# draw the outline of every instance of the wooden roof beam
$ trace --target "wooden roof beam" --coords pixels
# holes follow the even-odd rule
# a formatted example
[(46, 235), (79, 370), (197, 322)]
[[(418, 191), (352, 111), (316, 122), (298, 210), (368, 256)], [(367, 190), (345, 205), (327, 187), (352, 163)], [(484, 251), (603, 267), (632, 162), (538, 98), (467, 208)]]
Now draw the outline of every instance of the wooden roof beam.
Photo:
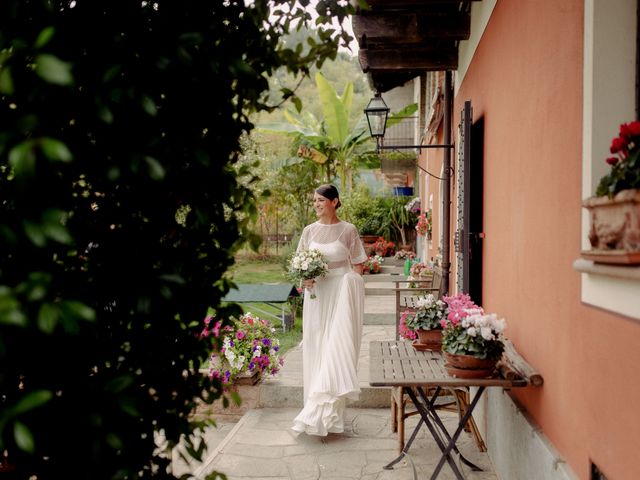
[(361, 67), (365, 73), (385, 72), (406, 70), (415, 71), (457, 70), (458, 62), (458, 54), (457, 47), (453, 44), (436, 48), (432, 47), (420, 48), (395, 48), (380, 50), (361, 49), (359, 52), (359, 59)]
[(353, 29), (359, 44), (365, 45), (397, 43), (408, 44), (419, 44), (434, 38), (446, 40), (467, 40), (470, 35), (470, 16), (466, 13), (457, 12), (453, 14), (413, 14), (371, 13), (354, 16), (353, 21)]

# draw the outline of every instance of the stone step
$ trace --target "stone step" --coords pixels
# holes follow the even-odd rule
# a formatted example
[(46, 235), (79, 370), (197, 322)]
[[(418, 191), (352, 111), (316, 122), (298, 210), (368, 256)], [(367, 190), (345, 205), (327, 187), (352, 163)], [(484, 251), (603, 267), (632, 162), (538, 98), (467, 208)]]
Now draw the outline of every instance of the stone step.
[(386, 273), (382, 273), (372, 274), (367, 274), (363, 275), (363, 280), (364, 278), (365, 283), (388, 282), (398, 281), (403, 280), (407, 280), (403, 273)]
[(365, 296), (386, 296), (395, 297), (395, 292), (392, 290), (395, 288), (395, 284), (391, 281), (385, 282), (373, 282), (365, 283)]
[(384, 265), (387, 266), (397, 266), (402, 267), (404, 266), (405, 260), (400, 260), (393, 257), (384, 257)]
[(388, 264), (386, 260), (381, 266), (382, 272), (383, 273), (396, 273), (403, 274), (404, 272), (404, 265), (400, 265)]

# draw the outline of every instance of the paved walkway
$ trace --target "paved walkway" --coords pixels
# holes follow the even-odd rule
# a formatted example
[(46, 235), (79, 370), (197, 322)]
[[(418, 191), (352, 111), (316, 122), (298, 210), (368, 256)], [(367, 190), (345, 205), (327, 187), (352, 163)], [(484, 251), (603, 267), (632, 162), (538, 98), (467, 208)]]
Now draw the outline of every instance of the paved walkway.
[[(214, 471), (225, 473), (229, 480), (252, 479), (291, 480), (334, 479), (388, 480), (397, 479), (429, 478), (440, 456), (437, 446), (427, 435), (426, 428), (421, 431), (408, 456), (391, 470), (384, 470), (383, 466), (397, 456), (397, 438), (390, 430), (389, 409), (348, 409), (346, 415), (347, 427), (345, 433), (319, 437), (296, 434), (288, 429), (300, 409), (292, 408), (267, 408), (251, 410), (238, 422), (230, 433), (210, 455), (205, 463), (196, 467), (192, 472), (200, 478)], [(483, 468), (485, 472), (471, 472), (469, 468), (457, 462), (468, 479), (497, 480), (487, 455), (479, 452), (471, 438), (465, 435), (457, 445), (465, 457)], [(456, 414), (445, 414), (444, 419), (448, 428), (453, 429), (457, 421)], [(446, 465), (438, 479), (448, 480), (455, 478), (450, 468)], [(413, 427), (418, 419), (414, 416), (407, 420), (407, 427)]]
[[(259, 387), (250, 387), (240, 392), (246, 401), (243, 406), (229, 412), (213, 415), (219, 424), (206, 432), (208, 451), (202, 464), (187, 465), (175, 451), (173, 468), (176, 476), (190, 472), (200, 478), (214, 471), (226, 474), (229, 480), (251, 479), (292, 480), (330, 479), (339, 480), (381, 480), (429, 478), (440, 456), (440, 452), (425, 427), (421, 430), (409, 454), (392, 470), (384, 470), (383, 466), (396, 457), (398, 441), (390, 426), (389, 390), (369, 387), (369, 341), (394, 338), (394, 327), (388, 319), (393, 314), (395, 298), (391, 295), (376, 295), (365, 296), (365, 314), (372, 324), (366, 318), (358, 371), (362, 392), (360, 401), (347, 409), (345, 433), (319, 437), (297, 434), (290, 429), (294, 418), (302, 407), (302, 351), (300, 346), (289, 351), (285, 358), (285, 365), (277, 377), (264, 380)], [(463, 432), (457, 445), (465, 457), (483, 468), (484, 472), (472, 472), (464, 464), (459, 467), (469, 479), (496, 480), (488, 454), (479, 452), (471, 436)], [(458, 414), (442, 412), (444, 423), (450, 431), (455, 429)], [(445, 465), (438, 479), (446, 480), (455, 478), (449, 466)], [(406, 419), (407, 439), (418, 419), (417, 415)], [(378, 321), (388, 323), (379, 326)]]

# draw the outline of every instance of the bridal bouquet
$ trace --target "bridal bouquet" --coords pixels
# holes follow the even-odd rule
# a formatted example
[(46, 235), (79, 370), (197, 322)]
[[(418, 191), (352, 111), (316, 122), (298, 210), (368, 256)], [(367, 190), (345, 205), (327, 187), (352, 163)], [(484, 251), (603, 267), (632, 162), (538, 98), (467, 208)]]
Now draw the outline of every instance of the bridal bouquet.
[[(322, 277), (328, 273), (328, 265), (324, 257), (320, 251), (316, 249), (309, 249), (296, 252), (293, 254), (288, 263), (287, 271), (288, 275), (293, 281), (308, 280)], [(312, 289), (310, 292), (310, 298), (315, 299), (316, 297)]]

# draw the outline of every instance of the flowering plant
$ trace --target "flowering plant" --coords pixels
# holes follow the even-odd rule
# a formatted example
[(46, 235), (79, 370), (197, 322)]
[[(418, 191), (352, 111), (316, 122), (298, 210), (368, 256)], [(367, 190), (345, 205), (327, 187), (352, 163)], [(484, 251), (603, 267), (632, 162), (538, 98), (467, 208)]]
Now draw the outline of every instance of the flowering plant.
[(279, 355), (279, 341), (274, 335), (275, 329), (270, 326), (269, 321), (255, 316), (247, 312), (238, 319), (232, 319), (232, 325), (228, 325), (221, 329), (222, 320), (218, 320), (211, 326), (215, 319), (209, 316), (205, 320), (205, 327), (201, 335), (205, 337), (211, 335), (218, 337), (224, 335), (221, 350), (212, 352), (209, 363), (209, 373), (212, 378), (219, 378), (225, 385), (230, 384), (240, 375), (247, 373), (251, 374), (257, 372), (275, 375), (283, 364), (283, 360)]
[(409, 274), (412, 280), (418, 280), (422, 277), (427, 277), (432, 274), (433, 270), (429, 265), (423, 262), (415, 262), (410, 266)]
[(607, 158), (606, 161), (611, 167), (610, 173), (602, 177), (596, 190), (596, 196), (613, 195), (623, 190), (640, 188), (640, 120), (620, 125), (619, 136), (613, 139), (610, 148), (612, 156)]
[[(316, 249), (308, 249), (295, 252), (291, 257), (288, 263), (287, 272), (289, 278), (293, 281), (307, 280), (325, 276), (328, 272), (328, 265), (322, 253)], [(310, 298), (317, 298), (311, 289), (311, 291)]]
[(431, 217), (432, 219), (431, 208), (425, 213), (421, 213), (419, 217), (415, 228), (417, 233), (422, 236), (427, 236), (427, 238), (431, 238), (432, 228), (432, 222)]
[(393, 252), (395, 248), (395, 242), (385, 240), (383, 237), (379, 237), (373, 245), (373, 250), (374, 248), (375, 253), (383, 257), (390, 256)]
[(396, 259), (405, 260), (410, 259), (408, 260), (412, 260), (417, 257), (416, 256), (415, 252), (404, 250), (399, 250), (395, 253), (394, 258)]
[(401, 314), (399, 323), (398, 332), (401, 337), (410, 340), (414, 340), (418, 337), (415, 331), (407, 326), (407, 320), (409, 316), (413, 315), (414, 311), (411, 309), (407, 309)]
[(381, 266), (385, 259), (378, 255), (370, 255), (364, 263), (363, 267), (367, 270), (372, 273), (379, 273), (381, 270)]
[(407, 327), (415, 331), (419, 329), (428, 330), (442, 329), (441, 322), (446, 316), (447, 306), (443, 301), (438, 299), (431, 293), (425, 296), (418, 298), (415, 303), (415, 313), (407, 315), (405, 323)]
[(506, 326), (505, 319), (498, 319), (496, 314), (485, 314), (482, 308), (476, 305), (467, 294), (460, 294), (450, 297), (443, 297), (448, 306), (447, 316), (440, 321), (443, 328), (443, 338), (442, 345), (443, 351), (453, 354), (462, 355), (470, 355), (480, 359), (498, 359), (502, 354), (504, 347), (503, 332)]
[(413, 213), (414, 214), (419, 214), (421, 210), (421, 202), (419, 197), (414, 197), (413, 199), (408, 202), (407, 203), (404, 208), (409, 212)]

